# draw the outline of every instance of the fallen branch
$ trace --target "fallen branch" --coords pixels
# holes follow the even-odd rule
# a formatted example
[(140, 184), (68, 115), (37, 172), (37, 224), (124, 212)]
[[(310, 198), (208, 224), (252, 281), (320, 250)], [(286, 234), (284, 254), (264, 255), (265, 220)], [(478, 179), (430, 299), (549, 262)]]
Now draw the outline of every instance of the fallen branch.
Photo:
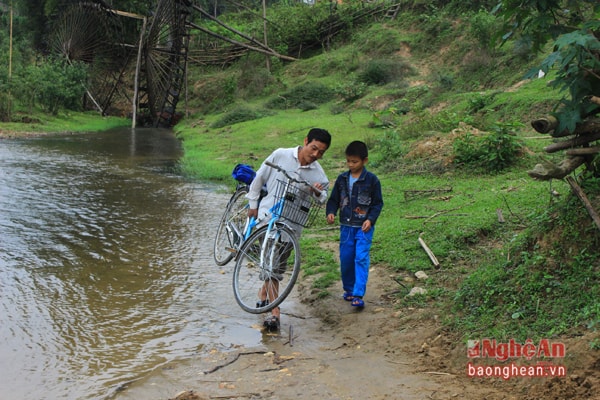
[(225, 363), (214, 367), (208, 371), (204, 371), (203, 374), (208, 374), (213, 373), (220, 369), (224, 367), (232, 364), (237, 361), (240, 357), (242, 355), (260, 354), (264, 354), (267, 352), (263, 351), (256, 351), (254, 352), (245, 352), (237, 353), (232, 359)]
[(443, 188), (424, 190), (405, 190), (404, 192), (404, 196), (405, 200), (408, 200), (416, 197), (428, 195), (433, 194), (443, 193), (452, 191), (452, 187), (447, 187)]
[(454, 376), (454, 374), (442, 372), (434, 371), (427, 371), (424, 373), (428, 374), (441, 375)]
[(583, 203), (590, 216), (596, 225), (599, 230), (600, 228), (600, 217), (595, 210), (589, 201), (587, 197), (581, 188), (574, 179), (570, 175), (566, 179), (569, 184), (574, 192), (577, 196)]

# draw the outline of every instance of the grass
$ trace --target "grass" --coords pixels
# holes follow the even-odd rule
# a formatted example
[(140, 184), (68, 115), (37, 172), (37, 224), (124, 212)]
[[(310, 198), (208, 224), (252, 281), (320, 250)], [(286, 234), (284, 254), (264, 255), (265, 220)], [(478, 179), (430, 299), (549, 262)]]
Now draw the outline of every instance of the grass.
[(97, 112), (63, 112), (56, 116), (39, 113), (27, 114), (27, 122), (4, 122), (0, 124), (0, 130), (10, 131), (15, 133), (20, 132), (26, 132), (35, 133), (40, 132), (44, 133), (71, 132), (95, 132), (102, 131), (116, 127), (131, 126), (131, 119), (115, 117), (103, 117), (99, 118)]
[[(385, 205), (377, 225), (372, 250), (372, 263), (383, 266), (400, 279), (423, 269), (430, 277), (423, 284), (428, 294), (409, 298), (399, 294), (398, 307), (430, 307), (445, 316), (443, 322), (464, 337), (486, 335), (500, 339), (513, 335), (521, 337), (565, 333), (573, 324), (584, 329), (595, 329), (600, 323), (600, 303), (597, 290), (599, 262), (595, 256), (596, 230), (588, 228), (588, 234), (570, 233), (585, 238), (586, 247), (561, 250), (570, 239), (566, 232), (567, 219), (559, 222), (568, 207), (581, 212), (581, 206), (571, 200), (570, 189), (563, 181), (535, 182), (526, 172), (543, 159), (560, 160), (561, 155), (548, 155), (542, 150), (552, 139), (534, 132), (528, 122), (549, 113), (562, 94), (547, 87), (551, 78), (520, 81), (530, 61), (519, 64), (507, 51), (498, 54), (497, 66), (489, 80), (489, 62), (477, 69), (477, 60), (470, 60), (461, 75), (460, 67), (466, 42), (454, 60), (442, 60), (420, 53), (421, 59), (401, 58), (407, 69), (412, 63), (429, 67), (416, 73), (397, 73), (387, 68), (385, 82), (356, 87), (367, 56), (358, 44), (349, 43), (317, 56), (295, 62), (272, 73), (287, 95), (312, 82), (338, 91), (338, 98), (300, 110), (296, 107), (218, 128), (211, 128), (215, 121), (223, 120), (230, 106), (217, 113), (196, 115), (176, 127), (177, 135), (184, 141), (185, 155), (181, 163), (185, 173), (199, 179), (211, 179), (233, 184), (229, 174), (236, 163), (246, 163), (257, 167), (275, 148), (299, 145), (311, 127), (322, 127), (332, 132), (333, 144), (321, 162), (331, 181), (345, 168), (344, 148), (351, 140), (363, 140), (370, 146), (369, 168), (381, 178)], [(495, 174), (453, 163), (453, 140), (465, 130), (481, 135), (493, 131), (493, 126), (500, 123), (516, 127), (514, 134), (523, 147), (515, 161)], [(311, 283), (311, 293), (320, 298), (339, 291), (339, 267), (332, 252), (337, 245), (337, 230), (322, 221), (303, 235), (303, 274)], [(263, 109), (276, 95), (243, 99), (243, 105), (255, 110)], [(417, 239), (422, 238), (442, 264), (437, 271)], [(550, 246), (540, 246), (558, 231), (559, 226), (566, 234)], [(559, 272), (543, 264), (560, 252)], [(451, 57), (456, 40), (445, 39), (445, 57)], [(399, 39), (412, 36), (401, 30), (395, 48), (412, 42)], [(468, 77), (487, 80), (486, 85), (479, 85)], [(584, 215), (579, 214), (580, 222), (589, 224)], [(513, 64), (512, 73), (502, 66)]]

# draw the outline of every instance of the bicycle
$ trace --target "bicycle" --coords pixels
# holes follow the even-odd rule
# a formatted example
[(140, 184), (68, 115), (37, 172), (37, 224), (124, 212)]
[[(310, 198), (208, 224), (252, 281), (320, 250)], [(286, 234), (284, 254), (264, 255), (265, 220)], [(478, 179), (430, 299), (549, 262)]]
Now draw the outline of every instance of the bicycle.
[(244, 240), (248, 238), (255, 224), (253, 219), (248, 219), (248, 203), (245, 199), (249, 189), (249, 185), (254, 177), (254, 173), (249, 166), (243, 166), (248, 168), (245, 174), (236, 174), (239, 164), (234, 170), (232, 175), (237, 181), (236, 189), (229, 200), (216, 232), (213, 249), (214, 260), (217, 265), (223, 266), (230, 262), (235, 256)]
[(264, 226), (257, 228), (241, 245), (236, 255), (236, 262), (233, 274), (233, 287), (235, 299), (241, 308), (249, 313), (258, 314), (270, 311), (282, 303), (291, 292), (300, 272), (301, 255), (298, 232), (312, 223), (321, 208), (313, 193), (320, 196), (320, 192), (313, 188), (310, 182), (293, 178), (284, 170), (276, 164), (265, 162), (269, 167), (277, 169), (285, 176), (286, 180), (279, 180), (275, 194), (275, 203), (270, 210), (271, 217)]

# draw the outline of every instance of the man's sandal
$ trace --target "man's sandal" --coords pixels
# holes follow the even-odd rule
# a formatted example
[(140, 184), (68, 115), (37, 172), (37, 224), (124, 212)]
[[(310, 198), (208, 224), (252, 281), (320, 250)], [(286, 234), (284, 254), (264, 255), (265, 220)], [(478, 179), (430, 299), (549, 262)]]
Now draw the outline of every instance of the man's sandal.
[(343, 293), (343, 299), (346, 301), (350, 301), (354, 300), (355, 297), (353, 296), (352, 292), (347, 292), (347, 291)]
[(359, 307), (361, 308), (365, 306), (364, 302), (361, 297), (354, 297), (351, 304), (354, 307)]
[(261, 301), (257, 301), (256, 306), (256, 308), (259, 308), (267, 306), (269, 304), (269, 300), (267, 299)]
[(275, 331), (279, 330), (280, 325), (280, 321), (278, 317), (272, 315), (268, 317), (264, 320), (263, 326), (269, 331)]

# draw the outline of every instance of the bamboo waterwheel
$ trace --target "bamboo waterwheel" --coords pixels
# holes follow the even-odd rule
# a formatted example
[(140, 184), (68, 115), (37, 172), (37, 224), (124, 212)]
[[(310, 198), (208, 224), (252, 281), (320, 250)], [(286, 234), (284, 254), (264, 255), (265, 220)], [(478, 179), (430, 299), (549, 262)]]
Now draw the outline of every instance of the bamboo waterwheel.
[(152, 126), (170, 126), (175, 124), (178, 118), (176, 108), (184, 90), (189, 37), (188, 19), (191, 12), (191, 2), (187, 0), (159, 0), (153, 14), (148, 20), (142, 43), (138, 71), (139, 92), (136, 96), (139, 108), (148, 119)]
[(86, 108), (95, 108), (103, 114), (107, 114), (115, 97), (122, 86), (125, 71), (132, 54), (132, 49), (124, 45), (123, 40), (124, 35), (122, 21), (115, 13), (98, 3), (90, 2), (81, 2), (69, 6), (61, 11), (56, 20), (50, 38), (51, 49), (56, 54), (61, 56), (70, 64), (81, 62), (86, 64), (88, 69), (88, 81), (83, 83), (87, 94), (84, 104)]

